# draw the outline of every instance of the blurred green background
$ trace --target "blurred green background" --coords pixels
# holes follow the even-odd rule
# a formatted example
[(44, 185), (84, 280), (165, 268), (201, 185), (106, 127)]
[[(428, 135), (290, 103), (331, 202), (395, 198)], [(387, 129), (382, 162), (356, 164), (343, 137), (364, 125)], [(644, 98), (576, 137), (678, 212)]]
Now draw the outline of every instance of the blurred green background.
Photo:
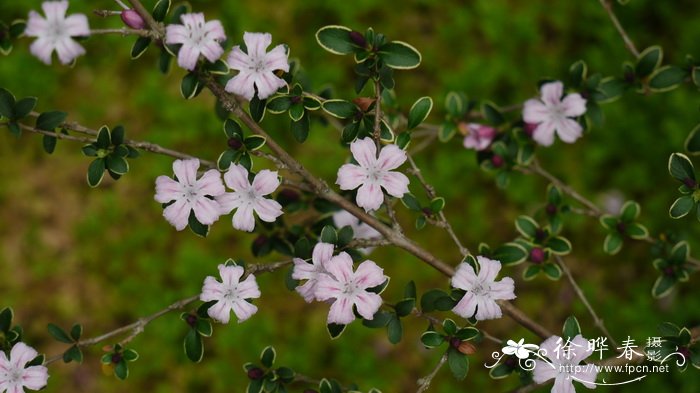
[[(39, 137), (27, 133), (18, 139), (3, 131), (0, 140), (0, 306), (12, 306), (31, 346), (52, 356), (64, 348), (47, 337), (46, 326), (50, 321), (66, 327), (76, 322), (84, 324), (86, 336), (96, 336), (198, 292), (205, 276), (216, 274), (216, 265), (230, 258), (256, 262), (249, 249), (254, 236), (235, 231), (226, 217), (215, 225), (209, 239), (200, 239), (188, 231), (177, 232), (161, 217), (162, 209), (153, 199), (155, 177), (171, 173), (171, 158), (146, 154), (131, 163), (131, 172), (118, 182), (107, 181), (93, 190), (84, 182), (88, 162), (75, 143), (60, 141), (52, 157), (43, 153)], [(314, 32), (326, 24), (342, 24), (361, 30), (370, 26), (392, 38), (410, 42), (423, 53), (423, 64), (416, 70), (397, 73), (397, 95), (405, 111), (418, 96), (431, 95), (440, 108), (447, 90), (464, 90), (471, 98), (488, 99), (507, 106), (535, 95), (538, 78), (566, 78), (568, 66), (579, 58), (587, 61), (591, 71), (618, 75), (628, 54), (598, 1), (507, 0), (337, 1), (238, 1), (192, 1), (194, 9), (223, 22), (231, 44), (240, 42), (243, 31), (271, 31), (274, 43), (287, 43), (318, 89), (332, 83), (339, 97), (353, 98), (351, 59), (327, 54), (315, 43)], [(314, 377), (326, 376), (389, 392), (415, 391), (415, 381), (433, 368), (441, 353), (424, 349), (418, 339), (426, 323), (407, 318), (403, 342), (391, 346), (383, 333), (353, 323), (339, 340), (331, 341), (325, 331), (326, 305), (306, 303), (283, 287), (284, 273), (261, 275), (260, 312), (244, 324), (219, 325), (206, 343), (205, 361), (191, 365), (181, 350), (186, 327), (175, 312), (152, 323), (131, 344), (141, 355), (125, 383), (100, 373), (100, 348), (88, 349), (84, 365), (52, 364), (48, 392), (243, 392), (247, 381), (240, 365), (255, 360), (264, 346), (273, 344), (278, 349), (278, 363)], [(29, 40), (24, 40), (9, 57), (0, 58), (0, 84), (20, 96), (40, 96), (39, 109), (69, 111), (69, 119), (91, 127), (124, 124), (129, 138), (146, 140), (212, 160), (226, 147), (220, 122), (212, 111), (214, 101), (206, 92), (189, 103), (180, 97), (179, 84), (184, 70), (174, 69), (165, 77), (156, 70), (157, 52), (152, 49), (136, 62), (128, 59), (133, 38), (99, 36), (84, 42), (87, 52), (73, 68), (44, 65), (28, 53)], [(635, 199), (642, 204), (641, 220), (655, 233), (670, 228), (697, 248), (698, 224), (694, 219), (669, 220), (667, 210), (676, 195), (676, 185), (665, 170), (669, 154), (682, 149), (684, 138), (699, 119), (697, 89), (684, 86), (668, 94), (646, 96), (630, 94), (604, 108), (606, 121), (572, 146), (559, 144), (539, 151), (541, 164), (601, 205), (612, 198)], [(640, 346), (662, 320), (692, 327), (700, 323), (700, 305), (692, 281), (661, 301), (652, 300), (649, 292), (656, 276), (646, 244), (628, 243), (617, 257), (602, 254), (603, 230), (595, 220), (571, 216), (563, 234), (571, 239), (575, 250), (567, 262), (618, 342), (631, 335)], [(497, 189), (492, 178), (478, 169), (474, 152), (464, 150), (459, 139), (434, 145), (415, 157), (427, 177), (447, 201), (446, 212), (460, 237), (474, 250), (480, 241), (495, 245), (515, 237), (513, 221), (518, 214), (533, 214), (543, 204), (546, 183), (537, 177), (515, 176), (508, 191)], [(627, 7), (616, 6), (620, 19), (640, 48), (660, 43), (669, 62), (681, 63), (687, 53), (700, 57), (700, 3), (693, 0), (660, 1), (632, 0)], [(600, 335), (566, 281), (522, 281), (517, 267), (503, 272), (516, 278), (516, 305), (552, 331), (559, 331), (566, 316), (577, 315), (588, 338)], [(268, 116), (263, 126), (314, 172), (332, 183), (347, 154), (337, 143), (337, 131), (316, 124), (306, 145), (294, 143), (285, 121)], [(416, 279), (419, 291), (448, 286), (445, 278), (400, 250), (388, 246), (371, 255), (393, 279), (384, 297), (397, 300), (407, 280)], [(482, 365), (498, 347), (486, 343), (471, 358), (471, 369), (466, 381), (456, 382), (446, 368), (440, 371), (430, 392), (507, 391), (518, 386), (516, 377), (492, 382)], [(696, 392), (700, 379), (693, 368), (683, 374), (651, 375), (642, 382), (601, 391)], [(416, 232), (406, 211), (398, 213), (409, 234), (442, 258), (456, 265), (459, 254), (443, 231), (431, 228)], [(482, 324), (497, 337), (539, 341), (507, 318)], [(0, 20), (9, 21), (40, 7), (40, 1), (0, 1)], [(112, 1), (72, 2), (69, 13), (118, 8)], [(92, 28), (120, 27), (120, 19), (89, 16)], [(441, 111), (437, 108), (430, 120), (440, 122)], [(269, 256), (264, 261), (284, 260), (283, 256)]]

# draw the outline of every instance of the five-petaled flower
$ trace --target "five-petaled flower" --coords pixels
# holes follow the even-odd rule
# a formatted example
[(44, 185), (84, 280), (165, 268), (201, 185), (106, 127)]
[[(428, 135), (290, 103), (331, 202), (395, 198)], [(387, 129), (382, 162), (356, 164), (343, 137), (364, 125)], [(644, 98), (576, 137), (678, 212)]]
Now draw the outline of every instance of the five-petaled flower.
[(89, 36), (90, 32), (87, 17), (82, 14), (65, 15), (68, 7), (68, 0), (61, 1), (47, 1), (41, 4), (46, 18), (34, 11), (30, 11), (25, 32), (27, 36), (37, 38), (30, 47), (30, 52), (46, 64), (51, 64), (51, 55), (55, 49), (61, 63), (65, 65), (70, 63), (79, 56), (85, 54), (85, 49), (71, 37)]
[[(341, 210), (334, 213), (332, 217), (334, 225), (339, 229), (348, 226), (353, 229), (353, 238), (359, 240), (365, 240), (378, 239), (383, 238), (381, 234), (373, 228), (345, 210)], [(358, 250), (366, 254), (370, 253), (375, 247), (365, 247)]]
[(464, 148), (480, 151), (487, 149), (490, 145), (497, 133), (497, 130), (493, 127), (475, 123), (463, 123), (464, 125), (460, 124), (460, 128), (464, 128), (466, 135), (463, 141)]
[(372, 261), (368, 260), (361, 263), (353, 273), (353, 260), (345, 251), (325, 262), (325, 269), (327, 273), (321, 274), (317, 280), (315, 298), (321, 301), (334, 299), (327, 319), (328, 323), (347, 325), (355, 319), (353, 309), (355, 305), (358, 314), (367, 320), (372, 320), (374, 315), (379, 309), (382, 303), (382, 299), (378, 294), (368, 291), (369, 288), (377, 287), (385, 282), (388, 278), (383, 274), (383, 270)]
[(262, 170), (253, 178), (252, 185), (248, 178), (248, 171), (241, 164), (233, 164), (224, 175), (224, 182), (235, 192), (222, 194), (216, 198), (221, 207), (221, 214), (227, 214), (236, 209), (232, 219), (233, 227), (239, 230), (251, 232), (255, 229), (255, 218), (253, 212), (257, 213), (260, 219), (266, 222), (274, 222), (282, 213), (282, 206), (276, 201), (263, 197), (270, 194), (276, 190), (280, 184), (277, 172), (268, 170)]
[[(596, 368), (583, 366), (577, 367), (581, 362), (592, 354), (594, 349), (588, 345), (588, 341), (579, 334), (569, 342), (563, 343), (562, 337), (556, 336), (550, 337), (540, 345), (540, 349), (545, 351), (544, 354), (549, 358), (549, 362), (542, 360), (536, 360), (533, 372), (533, 381), (539, 384), (543, 383), (550, 379), (555, 378), (551, 393), (572, 393), (576, 391), (573, 382), (575, 380), (581, 383), (587, 388), (592, 389), (596, 388), (595, 382), (598, 372)], [(566, 344), (570, 346), (570, 349), (565, 348)]]
[(564, 85), (557, 81), (544, 84), (540, 88), (541, 95), (540, 99), (531, 99), (525, 102), (523, 112), (523, 120), (527, 123), (537, 124), (532, 136), (537, 143), (549, 147), (554, 141), (555, 131), (561, 140), (567, 143), (574, 143), (582, 134), (582, 126), (576, 121), (571, 119), (583, 115), (586, 111), (586, 100), (578, 93), (568, 94), (562, 99)]
[(38, 355), (37, 351), (23, 343), (19, 342), (11, 348), (9, 360), (6, 356), (4, 352), (0, 351), (0, 392), (15, 393), (23, 393), (25, 388), (32, 390), (39, 390), (46, 386), (49, 377), (47, 368), (41, 365), (26, 367), (27, 363), (34, 359)]
[(259, 298), (261, 294), (254, 275), (249, 275), (242, 281), (240, 280), (244, 273), (244, 268), (240, 266), (219, 264), (218, 268), (222, 282), (220, 282), (211, 276), (206, 277), (204, 283), (200, 299), (205, 302), (216, 301), (208, 310), (208, 315), (218, 321), (225, 324), (229, 322), (230, 318), (230, 312), (233, 311), (237, 318), (239, 323), (246, 320), (256, 313), (258, 308), (249, 302), (248, 299)]
[(224, 52), (220, 42), (225, 40), (226, 38), (222, 24), (218, 20), (214, 20), (206, 22), (203, 13), (190, 13), (181, 15), (181, 20), (183, 24), (168, 25), (166, 28), (166, 44), (182, 44), (178, 54), (178, 65), (183, 68), (188, 70), (193, 71), (201, 55), (211, 62), (218, 60)]
[(495, 300), (509, 300), (515, 298), (514, 289), (514, 281), (508, 276), (499, 281), (494, 281), (501, 268), (501, 262), (477, 255), (479, 270), (478, 276), (471, 265), (467, 263), (461, 263), (451, 281), (453, 287), (467, 291), (452, 311), (465, 318), (469, 318), (473, 316), (478, 320), (494, 319), (502, 317), (502, 312)]
[(173, 168), (177, 181), (167, 176), (159, 176), (156, 180), (156, 191), (155, 200), (160, 203), (173, 203), (166, 207), (163, 212), (164, 217), (179, 231), (185, 228), (188, 224), (190, 212), (194, 213), (195, 218), (204, 225), (210, 225), (217, 221), (221, 213), (221, 208), (217, 202), (210, 198), (223, 195), (225, 190), (220, 173), (216, 170), (210, 170), (204, 173), (201, 178), (197, 180), (197, 173), (200, 163), (198, 159), (189, 159), (187, 160), (176, 160), (173, 164)]
[(294, 265), (292, 278), (296, 280), (308, 280), (303, 285), (297, 286), (296, 291), (308, 302), (312, 302), (316, 297), (316, 289), (319, 277), (322, 274), (327, 273), (324, 266), (333, 256), (334, 244), (319, 242), (314, 248), (312, 253), (311, 264), (299, 258), (293, 258)]
[(359, 165), (351, 164), (344, 164), (338, 171), (336, 184), (343, 190), (352, 190), (359, 187), (356, 199), (357, 205), (368, 211), (378, 210), (385, 198), (381, 188), (385, 189), (387, 193), (400, 199), (408, 190), (409, 179), (403, 173), (392, 171), (404, 163), (407, 158), (405, 151), (393, 144), (383, 147), (377, 158), (375, 141), (368, 137), (353, 142), (350, 146), (353, 156)]
[(243, 52), (240, 46), (235, 46), (228, 58), (228, 63), (231, 68), (240, 72), (226, 84), (225, 91), (240, 95), (250, 101), (254, 97), (257, 87), (257, 97), (262, 100), (269, 97), (279, 89), (287, 85), (284, 80), (275, 75), (275, 70), (289, 71), (288, 56), (287, 50), (282, 44), (275, 46), (271, 51), (266, 52), (267, 47), (272, 43), (272, 36), (268, 33), (254, 33), (244, 32), (244, 40), (247, 52)]

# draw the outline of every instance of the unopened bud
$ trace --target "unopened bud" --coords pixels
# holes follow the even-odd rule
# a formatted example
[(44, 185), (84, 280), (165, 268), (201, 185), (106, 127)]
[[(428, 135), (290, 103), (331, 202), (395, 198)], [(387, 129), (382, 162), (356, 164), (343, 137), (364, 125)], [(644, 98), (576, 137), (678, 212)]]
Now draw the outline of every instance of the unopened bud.
[(230, 148), (233, 150), (239, 150), (243, 145), (243, 144), (239, 139), (235, 138), (229, 138), (227, 142), (229, 148)]
[(261, 379), (264, 375), (264, 373), (262, 369), (255, 367), (248, 370), (247, 375), (249, 379), (253, 380), (257, 380)]
[(524, 131), (528, 136), (532, 137), (533, 134), (538, 125), (537, 124), (529, 123), (526, 122), (524, 125)]
[(499, 155), (493, 155), (491, 159), (491, 161), (492, 165), (496, 168), (498, 168), (502, 167), (505, 162), (505, 160)]
[(530, 252), (529, 257), (531, 262), (538, 264), (543, 262), (545, 258), (545, 253), (543, 249), (538, 247), (534, 247)]
[(464, 341), (460, 343), (460, 344), (457, 348), (457, 350), (461, 353), (465, 355), (470, 355), (475, 354), (477, 350), (475, 346), (469, 342), (468, 341)]
[(672, 277), (675, 273), (674, 269), (672, 267), (668, 266), (663, 269), (663, 274), (670, 277), (671, 275)]
[(693, 189), (697, 187), (697, 182), (691, 178), (688, 177), (684, 179), (683, 182), (685, 186), (691, 189)]
[(263, 235), (259, 235), (253, 242), (253, 246), (257, 248), (261, 248), (269, 240), (267, 236)]
[(289, 203), (295, 202), (299, 200), (300, 196), (299, 193), (293, 190), (289, 189), (282, 189), (284, 190), (280, 191), (279, 196)]
[(128, 9), (121, 12), (121, 18), (125, 25), (131, 28), (139, 30), (143, 29), (147, 26), (143, 18), (137, 12), (132, 9)]
[(557, 212), (557, 206), (551, 203), (546, 206), (546, 213), (551, 216), (555, 215)]
[(616, 226), (616, 228), (619, 233), (624, 235), (626, 232), (626, 224), (622, 222), (619, 222)]
[(196, 315), (190, 314), (188, 314), (186, 318), (186, 322), (190, 327), (194, 327), (198, 319)]
[(367, 42), (364, 36), (360, 33), (356, 31), (350, 31), (349, 36), (350, 40), (356, 45), (362, 48), (366, 48)]
[(123, 359), (123, 357), (121, 353), (114, 353), (111, 358), (111, 362), (114, 364), (116, 364), (120, 363)]
[(359, 97), (352, 100), (352, 102), (360, 108), (363, 112), (367, 112), (375, 101), (375, 99), (374, 98), (364, 97)]

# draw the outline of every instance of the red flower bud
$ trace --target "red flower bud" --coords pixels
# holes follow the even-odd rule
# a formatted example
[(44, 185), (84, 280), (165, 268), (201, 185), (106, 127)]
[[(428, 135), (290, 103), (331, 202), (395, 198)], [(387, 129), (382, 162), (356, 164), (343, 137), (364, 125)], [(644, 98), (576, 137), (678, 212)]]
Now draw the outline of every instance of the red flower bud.
[(497, 155), (493, 155), (491, 159), (492, 165), (496, 168), (500, 168), (505, 162), (505, 161), (502, 156)]
[(249, 370), (248, 369), (247, 375), (249, 379), (253, 380), (257, 380), (261, 379), (264, 375), (264, 373), (262, 369), (255, 367), (254, 367)]
[(545, 254), (542, 248), (536, 247), (530, 251), (530, 253), (529, 257), (531, 262), (538, 264), (543, 262), (545, 258)]
[(121, 18), (125, 25), (131, 28), (139, 30), (143, 29), (147, 26), (144, 20), (135, 10), (129, 9), (121, 12)]
[(367, 42), (364, 36), (360, 33), (356, 31), (351, 31), (349, 34), (350, 40), (356, 45), (362, 48), (366, 48)]

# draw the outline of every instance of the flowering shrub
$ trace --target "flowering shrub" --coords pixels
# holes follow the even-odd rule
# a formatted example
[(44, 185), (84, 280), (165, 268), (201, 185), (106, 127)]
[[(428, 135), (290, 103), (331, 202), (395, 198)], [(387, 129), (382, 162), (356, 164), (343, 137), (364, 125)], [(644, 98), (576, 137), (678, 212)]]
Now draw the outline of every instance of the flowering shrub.
[[(122, 380), (139, 367), (138, 338), (152, 322), (180, 310), (182, 352), (191, 362), (206, 362), (205, 344), (226, 329), (233, 313), (241, 326), (265, 319), (279, 331), (296, 328), (287, 322), (289, 309), (327, 313), (324, 322), (304, 317), (306, 330), (325, 324), (326, 338), (342, 341), (349, 329), (384, 329), (389, 344), (420, 343), (420, 351), (438, 354), (425, 373), (410, 388), (354, 382), (339, 370), (308, 375), (294, 354), (278, 367), (274, 346), (265, 346), (256, 362), (243, 364), (244, 373), (231, 381), (236, 391), (261, 392), (427, 391), (444, 366), (458, 382), (478, 372), (499, 380), (517, 374), (509, 383), (524, 392), (539, 388), (556, 393), (635, 383), (645, 378), (611, 375), (619, 365), (643, 373), (700, 367), (699, 328), (693, 318), (643, 320), (646, 342), (635, 345), (631, 335), (619, 343), (605, 323), (625, 315), (601, 315), (597, 310), (603, 300), (577, 274), (600, 267), (593, 261), (572, 271), (578, 246), (567, 238), (589, 228), (576, 223), (577, 215), (600, 226), (599, 251), (615, 256), (632, 247), (651, 247), (652, 257), (638, 268), (658, 276), (644, 282), (650, 298), (666, 301), (683, 290), (700, 263), (692, 254), (690, 241), (660, 228), (647, 229), (639, 202), (629, 200), (611, 209), (594, 201), (543, 167), (549, 151), (562, 151), (609, 125), (602, 120), (603, 105), (638, 92), (645, 96), (670, 91), (684, 84), (700, 87), (700, 65), (690, 57), (681, 65), (666, 64), (659, 45), (638, 51), (606, 0), (600, 2), (631, 55), (620, 76), (589, 72), (586, 61), (574, 61), (567, 74), (539, 82), (539, 92), (509, 107), (467, 98), (465, 92), (448, 91), (440, 108), (429, 95), (417, 99), (402, 88), (402, 76), (429, 61), (417, 47), (371, 28), (319, 25), (314, 36), (319, 49), (341, 57), (356, 94), (320, 91), (277, 33), (238, 31), (184, 3), (161, 0), (147, 6), (138, 0), (116, 1), (121, 10), (94, 10), (108, 20), (90, 22), (84, 13), (69, 14), (68, 0), (42, 2), (43, 14), (27, 9), (27, 19), (0, 23), (0, 45), (4, 52), (21, 51), (24, 37), (35, 38), (28, 51), (48, 66), (55, 51), (62, 66), (79, 62), (107, 35), (136, 36), (129, 56), (135, 61), (148, 51), (157, 53), (160, 70), (166, 74), (175, 58), (182, 99), (213, 96), (224, 137), (213, 152), (197, 146), (165, 147), (166, 142), (128, 139), (125, 130), (138, 114), (124, 117), (124, 126), (92, 128), (73, 121), (81, 116), (47, 109), (42, 101), (0, 87), (0, 125), (17, 138), (41, 134), (43, 150), (52, 155), (59, 141), (81, 143), (83, 156), (92, 157), (85, 177), (90, 188), (120, 187), (134, 165), (159, 154), (169, 159), (173, 168), (150, 178), (146, 186), (163, 211), (159, 231), (192, 231), (183, 235), (213, 241), (231, 227), (216, 222), (231, 213), (233, 230), (255, 234), (250, 247), (255, 260), (244, 260), (236, 247), (196, 257), (211, 275), (218, 264), (218, 276), (187, 277), (200, 291), (194, 294), (168, 287), (183, 298), (131, 323), (84, 338), (81, 322), (66, 331), (56, 323), (48, 323), (48, 334), (61, 345), (59, 354), (47, 357), (33, 348), (48, 347), (33, 329), (26, 335), (9, 303), (0, 313), (0, 393), (52, 388), (48, 369), (56, 362), (94, 363), (93, 345), (103, 344), (102, 369)], [(476, 160), (483, 173), (457, 173), (448, 185), (458, 188), (465, 175), (492, 178), (499, 189), (520, 192), (511, 180), (531, 174), (547, 181), (542, 205), (535, 213), (516, 215), (505, 237), (482, 232), (472, 239), (452, 223), (466, 200), (452, 199), (429, 181), (434, 175), (416, 158), (432, 143), (436, 152), (456, 144), (461, 150), (449, 160)], [(667, 205), (669, 218), (680, 219), (694, 212), (700, 220), (700, 193), (691, 155), (700, 151), (698, 126), (689, 133), (684, 146), (669, 146), (668, 161), (655, 162), (680, 184)], [(569, 316), (560, 319), (520, 307), (537, 295), (531, 283), (545, 278), (567, 288), (581, 308), (560, 297)], [(280, 316), (264, 308), (267, 286), (258, 284), (258, 275), (277, 272), (271, 280), (287, 289)], [(325, 147), (342, 153), (346, 162), (337, 164), (320, 156), (304, 157), (304, 143), (320, 131)], [(432, 243), (437, 236), (449, 239), (450, 253)], [(269, 128), (268, 118), (284, 119), (282, 129)], [(156, 117), (169, 109), (164, 103), (147, 114)], [(212, 345), (213, 351), (235, 351), (237, 346)], [(427, 272), (443, 276), (429, 282), (421, 277)], [(99, 24), (120, 24), (118, 28), (94, 29)], [(100, 238), (109, 236), (106, 228), (90, 236)], [(503, 223), (503, 218), (489, 213), (484, 217)], [(392, 255), (377, 249), (392, 248), (402, 252)], [(127, 201), (144, 207), (151, 201)], [(232, 234), (233, 244), (246, 238)], [(357, 349), (356, 357), (372, 356)]]

